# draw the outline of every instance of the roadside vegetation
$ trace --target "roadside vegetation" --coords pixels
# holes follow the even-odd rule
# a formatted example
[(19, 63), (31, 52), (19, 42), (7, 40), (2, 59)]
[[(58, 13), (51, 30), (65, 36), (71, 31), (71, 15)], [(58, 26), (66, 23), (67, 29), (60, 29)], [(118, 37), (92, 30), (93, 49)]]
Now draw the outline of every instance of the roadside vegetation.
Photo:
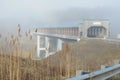
[[(66, 43), (62, 51), (57, 52), (57, 54), (51, 56), (45, 59), (39, 60), (34, 60), (32, 59), (36, 56), (35, 47), (31, 48), (26, 51), (23, 48), (22, 43), (23, 45), (22, 37), (25, 36), (26, 36), (27, 40), (33, 42), (31, 41), (33, 37), (30, 35), (30, 31), (26, 32), (26, 34), (22, 36), (21, 33), (21, 29), (19, 24), (18, 26), (18, 32), (16, 37), (13, 35), (10, 36), (10, 38), (5, 38), (4, 40), (4, 44), (0, 39), (0, 76), (0, 80), (62, 80), (75, 76), (77, 70), (91, 71), (95, 71), (100, 69), (101, 65), (114, 65), (114, 60), (120, 60), (120, 44), (116, 44), (98, 40), (82, 40), (79, 42), (72, 44), (68, 44)], [(0, 33), (0, 38), (1, 40), (2, 39), (2, 35)]]

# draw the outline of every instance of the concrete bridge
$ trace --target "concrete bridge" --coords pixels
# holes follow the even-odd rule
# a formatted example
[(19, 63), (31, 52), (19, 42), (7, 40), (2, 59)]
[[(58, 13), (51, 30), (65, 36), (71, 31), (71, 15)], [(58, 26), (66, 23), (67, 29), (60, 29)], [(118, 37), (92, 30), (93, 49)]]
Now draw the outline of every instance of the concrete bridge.
[[(62, 50), (63, 44), (66, 42), (75, 42), (80, 41), (80, 38), (75, 36), (68, 36), (64, 35), (52, 34), (44, 33), (40, 33), (34, 32), (33, 34), (37, 36), (37, 57), (40, 57), (41, 51), (45, 51), (45, 57), (47, 57), (54, 54), (56, 52)], [(49, 47), (50, 49), (50, 40), (51, 38), (55, 39), (57, 42), (57, 50), (53, 51), (55, 52), (50, 52)], [(41, 41), (41, 37), (44, 37), (45, 39), (44, 43), (45, 41), (45, 47), (41, 47), (40, 43)]]
[[(44, 56), (47, 57), (48, 57), (48, 56), (53, 54), (58, 51), (62, 50), (62, 46), (64, 42), (69, 42), (67, 41), (71, 42), (80, 41), (81, 38), (96, 38), (105, 39), (109, 38), (110, 32), (109, 25), (109, 21), (107, 20), (85, 20), (82, 24), (82, 25), (75, 27), (65, 27), (53, 28), (55, 27), (49, 28), (39, 28), (34, 31), (33, 34), (37, 36), (37, 57), (40, 57), (40, 52), (44, 50), (46, 55)], [(53, 52), (49, 52), (50, 42), (49, 42), (51, 38), (53, 38), (57, 40), (57, 50)], [(40, 38), (43, 37), (45, 38), (45, 46), (43, 49), (40, 45), (40, 41), (41, 43)]]

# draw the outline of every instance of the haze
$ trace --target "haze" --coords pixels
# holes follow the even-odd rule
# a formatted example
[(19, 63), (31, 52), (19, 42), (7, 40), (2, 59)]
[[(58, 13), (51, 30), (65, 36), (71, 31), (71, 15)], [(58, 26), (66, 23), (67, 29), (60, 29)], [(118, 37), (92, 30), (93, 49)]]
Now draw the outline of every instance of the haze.
[(17, 24), (21, 24), (22, 30), (24, 31), (28, 29), (31, 29), (41, 27), (61, 27), (65, 26), (65, 27), (81, 25), (80, 24), (83, 19), (109, 19), (111, 23), (111, 28), (112, 36), (116, 37), (115, 36), (119, 33), (120, 33), (120, 24), (119, 20), (120, 16), (120, 4), (119, 6), (120, 1), (118, 0), (0, 0), (0, 33), (4, 34), (9, 33), (14, 34), (14, 33), (17, 28)]

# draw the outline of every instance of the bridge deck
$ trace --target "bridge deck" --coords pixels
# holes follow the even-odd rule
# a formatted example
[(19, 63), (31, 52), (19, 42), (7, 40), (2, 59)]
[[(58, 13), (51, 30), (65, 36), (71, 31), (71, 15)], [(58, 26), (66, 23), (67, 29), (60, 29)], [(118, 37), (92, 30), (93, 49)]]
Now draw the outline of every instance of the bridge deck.
[(70, 40), (79, 41), (81, 39), (77, 36), (73, 36), (65, 35), (55, 34), (45, 33), (35, 32), (32, 34), (37, 35), (49, 37), (57, 38), (61, 39), (65, 39)]

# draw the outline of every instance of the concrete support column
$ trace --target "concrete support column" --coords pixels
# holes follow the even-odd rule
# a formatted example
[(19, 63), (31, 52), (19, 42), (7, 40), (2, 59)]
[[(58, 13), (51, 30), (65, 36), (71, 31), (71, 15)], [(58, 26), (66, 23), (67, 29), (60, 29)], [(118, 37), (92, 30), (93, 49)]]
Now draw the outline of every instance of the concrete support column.
[(41, 56), (40, 55), (40, 37), (41, 36), (37, 35), (37, 57)]
[(63, 41), (60, 39), (58, 39), (57, 42), (57, 51), (63, 50), (62, 49), (62, 45)]
[(92, 28), (92, 37), (94, 34), (94, 28)]
[(97, 38), (97, 28), (95, 28), (95, 35)]
[(40, 37), (41, 36), (37, 35), (37, 57), (40, 57), (40, 51), (45, 51), (45, 57), (48, 57), (49, 55), (49, 38), (47, 37), (45, 37), (45, 47), (41, 48), (40, 43)]
[(95, 35), (95, 29), (97, 28), (94, 28), (94, 37)]
[(98, 27), (97, 29), (97, 38), (99, 34), (98, 31)]
[(100, 35), (100, 28), (98, 28), (98, 38)]
[(46, 51), (45, 57), (48, 57), (49, 55), (49, 38), (47, 37), (45, 37), (45, 49), (46, 47), (45, 53)]

